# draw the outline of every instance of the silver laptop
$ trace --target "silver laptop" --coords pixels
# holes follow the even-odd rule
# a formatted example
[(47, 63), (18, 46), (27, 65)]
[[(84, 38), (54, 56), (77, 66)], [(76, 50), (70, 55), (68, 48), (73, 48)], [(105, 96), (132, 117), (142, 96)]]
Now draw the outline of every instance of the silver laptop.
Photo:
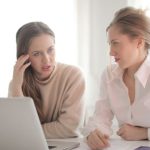
[(52, 150), (71, 150), (76, 148), (80, 146), (80, 143), (78, 142), (67, 141), (65, 140), (66, 141), (62, 140), (47, 140), (48, 146), (49, 144), (49, 149)]
[(0, 150), (49, 150), (47, 149), (56, 150), (70, 150), (74, 148), (79, 146), (79, 142), (61, 142), (57, 141), (49, 142), (47, 143), (40, 123), (39, 118), (32, 99), (27, 97), (18, 97), (14, 98), (0, 98)]
[(21, 98), (0, 98), (0, 149), (3, 150), (48, 150), (48, 146), (44, 136), (43, 130), (42, 130), (38, 116), (33, 102), (31, 98), (23, 97)]

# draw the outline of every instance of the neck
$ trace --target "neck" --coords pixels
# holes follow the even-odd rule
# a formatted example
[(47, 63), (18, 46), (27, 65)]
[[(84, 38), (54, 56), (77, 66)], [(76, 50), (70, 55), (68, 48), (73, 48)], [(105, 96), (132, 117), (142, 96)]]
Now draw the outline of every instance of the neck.
[(124, 73), (124, 77), (127, 77), (133, 79), (134, 77), (135, 72), (129, 72), (127, 68)]
[(143, 56), (140, 61), (137, 61), (139, 62), (135, 64), (128, 68), (126, 68), (124, 73), (126, 73), (124, 74), (131, 78), (134, 78), (134, 75), (137, 71), (141, 65), (145, 60), (147, 56), (147, 54)]

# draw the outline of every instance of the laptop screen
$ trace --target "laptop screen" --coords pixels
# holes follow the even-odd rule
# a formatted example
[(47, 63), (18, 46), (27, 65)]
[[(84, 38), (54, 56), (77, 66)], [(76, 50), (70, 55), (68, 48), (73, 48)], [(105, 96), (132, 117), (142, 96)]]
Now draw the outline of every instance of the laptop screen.
[(19, 97), (15, 98), (0, 98), (0, 117), (1, 121), (0, 128), (0, 149), (3, 150), (5, 149), (10, 150), (25, 150), (29, 149), (36, 150), (48, 150), (48, 146), (42, 129), (36, 110), (32, 99), (27, 97)]

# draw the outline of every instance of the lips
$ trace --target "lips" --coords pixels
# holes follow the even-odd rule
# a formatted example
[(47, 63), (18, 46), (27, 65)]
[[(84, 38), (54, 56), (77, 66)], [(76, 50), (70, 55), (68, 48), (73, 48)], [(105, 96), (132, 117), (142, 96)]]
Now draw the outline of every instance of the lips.
[(49, 65), (47, 66), (42, 66), (42, 70), (46, 71), (50, 69), (52, 67)]
[(120, 59), (119, 58), (115, 58), (115, 62), (118, 62)]

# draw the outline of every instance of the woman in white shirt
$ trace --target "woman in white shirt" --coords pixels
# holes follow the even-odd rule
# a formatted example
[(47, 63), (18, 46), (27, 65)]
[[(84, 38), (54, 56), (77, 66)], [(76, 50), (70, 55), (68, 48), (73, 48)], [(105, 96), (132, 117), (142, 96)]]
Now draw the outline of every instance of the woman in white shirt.
[(108, 40), (110, 47), (110, 56), (113, 56), (116, 64), (109, 66), (104, 72), (101, 79), (100, 98), (96, 105), (94, 116), (89, 119), (89, 121), (83, 131), (83, 134), (87, 136), (87, 142), (90, 147), (95, 150), (98, 149), (102, 149), (107, 147), (110, 145), (108, 140), (112, 132), (111, 127), (112, 121), (114, 114), (117, 119), (119, 124), (119, 128), (117, 134), (122, 138), (126, 140), (137, 140), (150, 139), (150, 121), (149, 117), (150, 111), (150, 57), (148, 54), (148, 50), (150, 47), (150, 19), (145, 15), (144, 11), (130, 7), (120, 9), (117, 13), (116, 11), (114, 18), (110, 24), (107, 29), (108, 36)]

